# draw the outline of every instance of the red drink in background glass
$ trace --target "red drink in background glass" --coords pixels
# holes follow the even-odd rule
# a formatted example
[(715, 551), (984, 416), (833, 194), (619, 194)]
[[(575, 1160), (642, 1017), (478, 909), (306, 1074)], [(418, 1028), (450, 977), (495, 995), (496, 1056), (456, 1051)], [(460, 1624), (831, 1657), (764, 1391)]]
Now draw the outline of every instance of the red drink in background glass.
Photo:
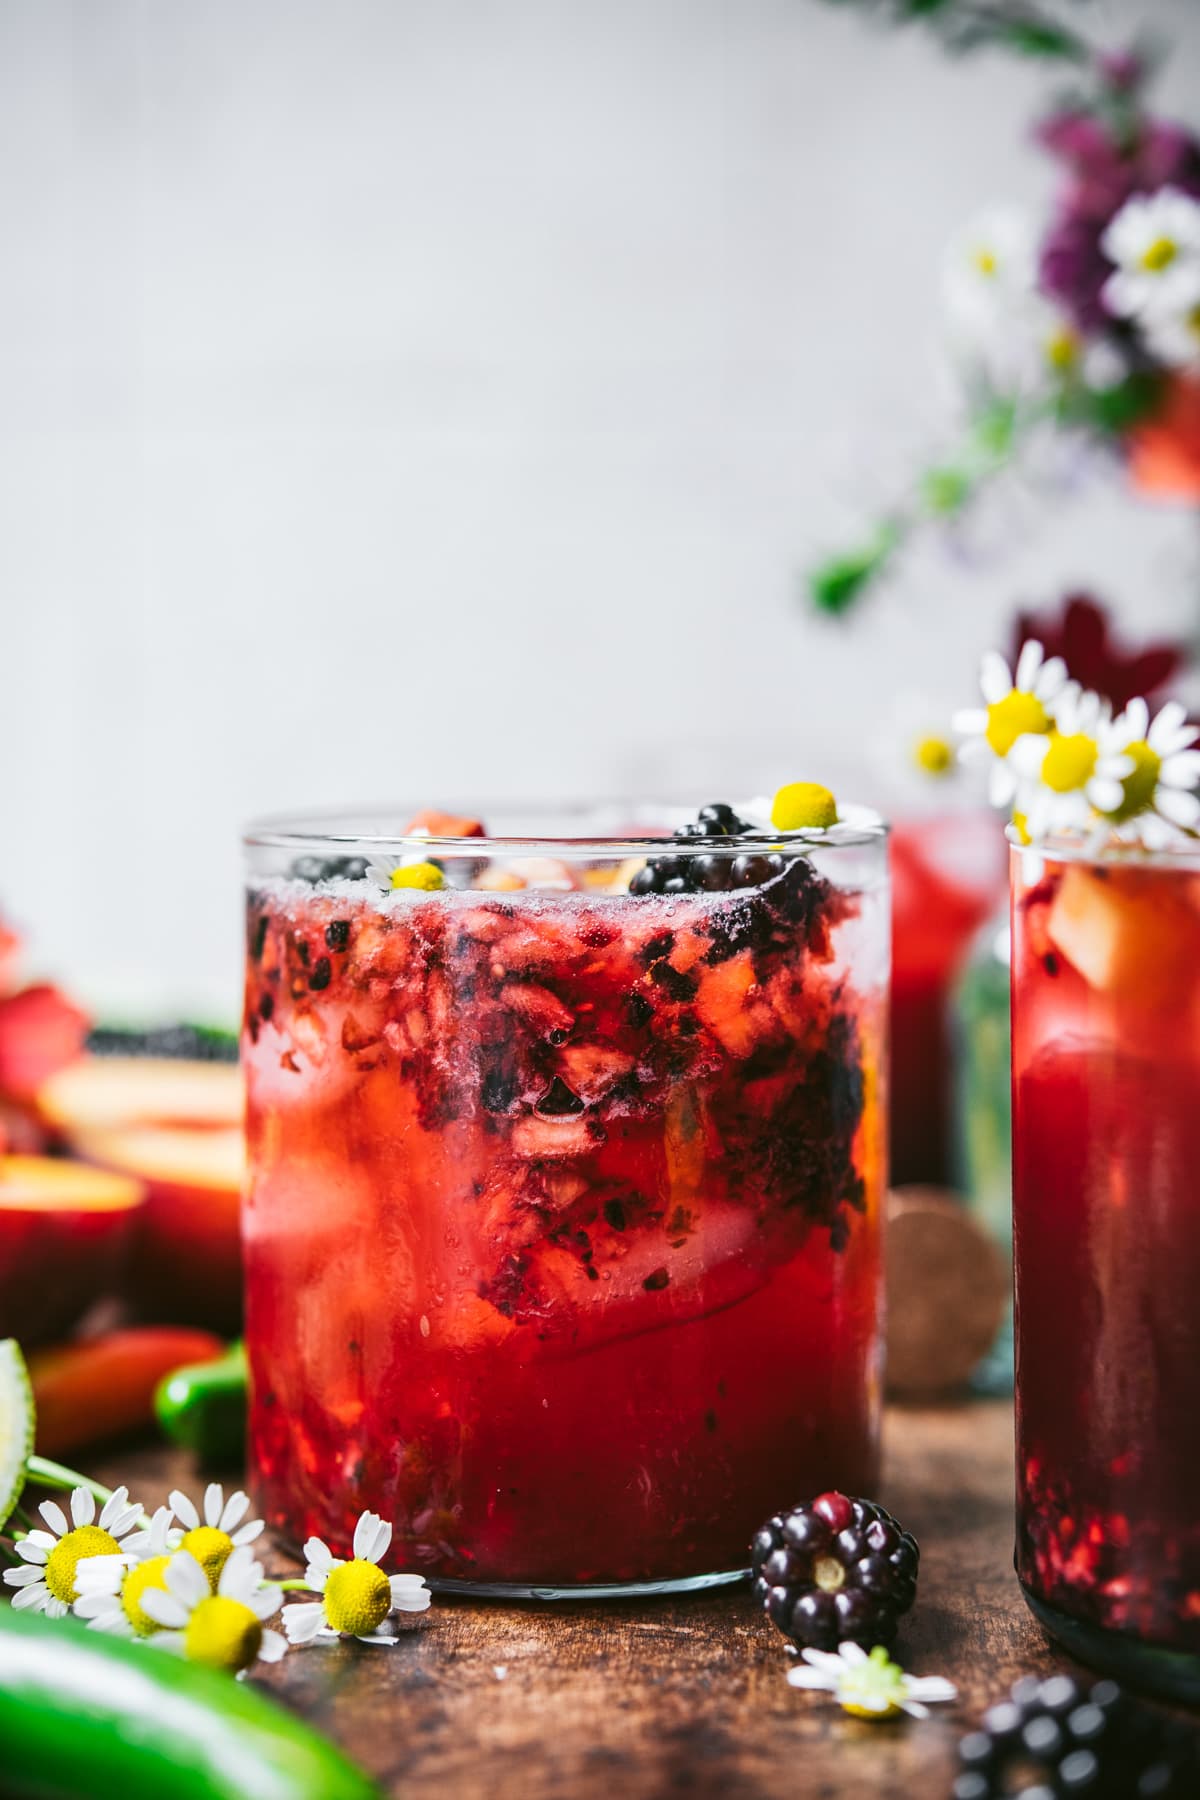
[(1018, 1495), (1017, 1569), (1038, 1617), (1080, 1657), (1163, 1692), (1200, 1699), (1200, 1447), (1200, 1205), (1200, 861), (1055, 862), (1013, 852), (1013, 1053)]
[(1003, 894), (1005, 865), (1004, 835), (993, 814), (962, 812), (903, 822), (893, 827), (890, 844), (893, 893), (893, 968), (891, 994), (891, 1175), (894, 1182), (948, 1183), (950, 1168), (950, 1055), (948, 1011), (951, 988), (964, 966), (974, 938)]
[[(365, 880), (286, 878), (298, 855), (310, 876), (339, 845), (269, 829), (251, 837), (245, 1042), (251, 1182), (245, 1214), (252, 1473), (268, 1522), (295, 1544), (313, 1532), (342, 1543), (364, 1507), (395, 1521), (396, 1560), (437, 1580), (507, 1589), (693, 1582), (744, 1568), (753, 1529), (782, 1502), (833, 1486), (868, 1492), (876, 1485), (880, 1388), (880, 1210), (885, 1177), (885, 1033), (888, 917), (883, 834), (783, 855), (771, 880), (731, 891), (630, 895), (637, 845), (574, 841), (512, 847), (501, 840), (388, 846), (397, 857), (435, 854), (450, 883), (444, 891), (385, 894)], [(505, 890), (517, 867), (533, 885)]]

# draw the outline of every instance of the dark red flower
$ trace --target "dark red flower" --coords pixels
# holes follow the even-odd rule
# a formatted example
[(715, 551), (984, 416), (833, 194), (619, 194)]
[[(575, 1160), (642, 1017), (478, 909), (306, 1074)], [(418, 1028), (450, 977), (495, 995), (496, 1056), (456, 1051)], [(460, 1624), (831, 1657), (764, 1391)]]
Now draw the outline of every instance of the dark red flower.
[(1109, 700), (1117, 712), (1138, 694), (1153, 703), (1188, 660), (1188, 648), (1184, 644), (1163, 642), (1130, 652), (1112, 639), (1108, 611), (1089, 595), (1079, 594), (1066, 597), (1060, 615), (1025, 612), (1018, 614), (1012, 642), (1013, 665), (1022, 643), (1031, 636), (1042, 643), (1047, 656), (1062, 656), (1072, 678)]

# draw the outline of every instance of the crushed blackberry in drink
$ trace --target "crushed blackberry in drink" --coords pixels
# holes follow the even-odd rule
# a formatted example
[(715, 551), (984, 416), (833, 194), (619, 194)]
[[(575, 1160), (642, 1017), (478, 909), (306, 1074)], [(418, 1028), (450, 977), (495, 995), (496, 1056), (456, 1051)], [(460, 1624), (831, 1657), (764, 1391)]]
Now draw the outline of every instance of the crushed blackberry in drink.
[(397, 867), (360, 855), (347, 874), (305, 832), (252, 835), (244, 1044), (251, 1178), (245, 1213), (252, 1470), (268, 1521), (296, 1545), (313, 1533), (340, 1542), (366, 1507), (395, 1521), (396, 1556), (430, 1578), (516, 1588), (683, 1582), (743, 1568), (748, 1536), (784, 1497), (829, 1489), (871, 1491), (877, 1479), (880, 1360), (880, 1214), (885, 1177), (885, 1032), (888, 922), (883, 830), (876, 823), (812, 832), (770, 831), (715, 805), (661, 846), (645, 830), (528, 845), (436, 824), (389, 846)]

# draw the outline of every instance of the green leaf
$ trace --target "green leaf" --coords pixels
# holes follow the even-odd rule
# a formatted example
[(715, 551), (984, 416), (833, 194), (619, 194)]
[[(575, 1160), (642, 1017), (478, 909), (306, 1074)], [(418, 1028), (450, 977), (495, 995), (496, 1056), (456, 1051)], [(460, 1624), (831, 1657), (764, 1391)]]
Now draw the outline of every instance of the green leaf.
[(818, 610), (833, 616), (841, 616), (860, 600), (865, 591), (882, 572), (898, 543), (899, 533), (894, 526), (883, 527), (869, 546), (831, 559), (814, 570), (809, 579), (810, 596)]
[(1133, 374), (1113, 386), (1102, 389), (1078, 388), (1064, 398), (1062, 412), (1065, 422), (1078, 423), (1111, 435), (1121, 435), (1152, 413), (1160, 402), (1163, 381), (1160, 375), (1142, 372)]
[(939, 518), (951, 517), (962, 511), (970, 497), (972, 484), (967, 472), (952, 465), (927, 470), (921, 479), (920, 487), (923, 503), (930, 513)]

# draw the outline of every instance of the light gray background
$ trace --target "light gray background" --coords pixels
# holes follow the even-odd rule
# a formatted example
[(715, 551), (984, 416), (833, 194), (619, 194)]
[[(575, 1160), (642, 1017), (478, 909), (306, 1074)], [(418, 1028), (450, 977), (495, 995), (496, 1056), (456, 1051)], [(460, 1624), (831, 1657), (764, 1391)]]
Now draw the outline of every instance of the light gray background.
[[(1004, 554), (978, 568), (932, 553), (848, 632), (821, 626), (796, 606), (798, 571), (889, 490), (890, 474), (937, 440), (945, 415), (934, 314), (941, 245), (964, 217), (997, 198), (1047, 203), (1055, 172), (1023, 139), (1048, 82), (1040, 69), (994, 57), (950, 65), (921, 33), (884, 34), (808, 0), (0, 0), (0, 901), (33, 932), (38, 959), (101, 1001), (232, 1008), (238, 980), (238, 822), (259, 811), (356, 799), (582, 794), (638, 787), (731, 794), (752, 780), (822, 772), (877, 736), (898, 685), (948, 707), (966, 698), (975, 658), (1016, 598), (1048, 599), (1069, 582), (1096, 583), (1143, 628), (1188, 617), (1200, 585), (1185, 514), (1136, 506), (1114, 485), (997, 528)], [(1180, 44), (1160, 98), (1184, 114), (1200, 93), (1200, 8), (1191, 0), (1084, 7), (1112, 40), (1148, 19)]]

